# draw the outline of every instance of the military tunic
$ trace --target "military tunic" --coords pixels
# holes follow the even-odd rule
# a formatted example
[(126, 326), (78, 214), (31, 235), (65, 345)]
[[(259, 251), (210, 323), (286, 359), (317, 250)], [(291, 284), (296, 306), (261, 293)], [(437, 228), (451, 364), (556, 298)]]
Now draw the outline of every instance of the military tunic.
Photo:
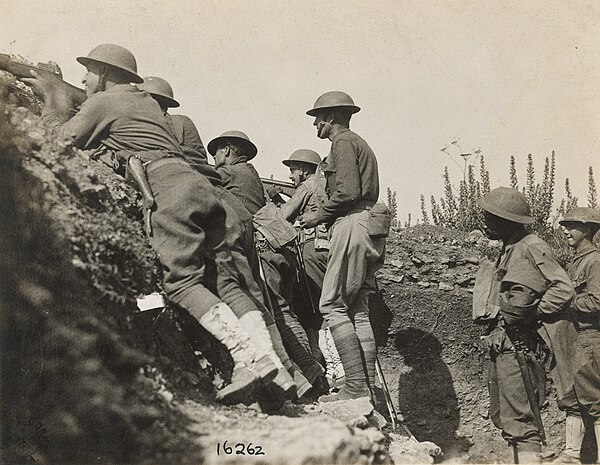
[(197, 129), (195, 125), (191, 119), (184, 115), (172, 115), (168, 113), (164, 116), (168, 126), (179, 145), (187, 162), (192, 168), (197, 169), (199, 165), (204, 165), (208, 163), (206, 151)]
[(217, 169), (221, 177), (224, 188), (231, 192), (240, 200), (242, 204), (252, 215), (265, 205), (265, 196), (264, 191), (260, 177), (253, 165), (246, 161), (247, 160), (243, 157), (237, 159), (230, 165), (221, 166)]
[[(328, 249), (315, 249), (317, 230), (320, 236), (327, 236), (326, 228), (321, 224), (313, 228), (300, 229), (299, 234), (304, 265), (307, 276), (307, 284), (310, 288), (311, 295), (313, 302), (306, 298), (307, 290), (299, 287), (295, 294), (300, 294), (294, 298), (296, 311), (304, 328), (312, 328), (319, 329), (323, 323), (320, 315), (315, 315), (312, 306), (314, 302), (317, 313), (325, 272), (327, 268)], [(324, 179), (316, 174), (312, 174), (298, 186), (291, 198), (281, 207), (283, 217), (293, 224), (306, 211), (317, 211), (321, 203), (319, 192), (324, 192)]]

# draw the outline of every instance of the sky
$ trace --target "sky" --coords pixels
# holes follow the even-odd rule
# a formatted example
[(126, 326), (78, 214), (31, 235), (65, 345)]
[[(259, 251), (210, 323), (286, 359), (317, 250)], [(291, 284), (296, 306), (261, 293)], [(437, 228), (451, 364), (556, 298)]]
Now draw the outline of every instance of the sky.
[[(481, 150), (494, 187), (509, 184), (509, 157), (515, 156), (520, 181), (524, 184), (527, 154), (532, 154), (540, 179), (545, 157), (556, 151), (558, 196), (563, 196), (564, 178), (568, 177), (581, 205), (586, 204), (588, 166), (594, 167), (600, 185), (600, 120), (600, 3), (595, 0), (536, 0), (524, 1), (418, 0), (289, 0), (217, 1), (149, 0), (0, 0), (0, 52), (18, 54), (35, 63), (52, 59), (61, 66), (65, 80), (79, 85), (85, 69), (74, 60), (100, 43), (116, 43), (130, 49), (137, 59), (139, 75), (167, 78), (181, 107), (172, 112), (192, 117), (205, 143), (224, 132), (235, 129), (247, 132), (260, 151), (253, 163), (262, 176), (287, 180), (288, 172), (282, 161), (298, 148), (311, 148), (326, 157), (331, 143), (317, 138), (312, 118), (305, 114), (320, 94), (330, 90), (346, 91), (363, 110), (352, 117), (351, 128), (366, 140), (378, 157), (382, 200), (388, 187), (397, 192), (399, 221), (412, 212), (413, 222), (420, 217), (420, 195), (441, 197), (443, 170), (447, 164), (455, 185), (462, 177), (460, 153)], [(440, 149), (446, 146), (458, 163)]]

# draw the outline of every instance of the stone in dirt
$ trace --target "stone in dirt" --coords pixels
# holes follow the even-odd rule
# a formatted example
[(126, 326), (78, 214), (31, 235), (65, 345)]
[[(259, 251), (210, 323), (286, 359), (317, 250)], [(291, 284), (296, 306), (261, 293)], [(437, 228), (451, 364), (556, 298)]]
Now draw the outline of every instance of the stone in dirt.
[(375, 410), (368, 397), (363, 397), (357, 399), (329, 402), (320, 404), (322, 412), (346, 423), (350, 423), (361, 417), (368, 417)]
[(450, 291), (454, 290), (454, 286), (448, 283), (444, 282), (440, 282), (438, 286), (438, 290), (445, 291)]
[(415, 464), (434, 463), (434, 457), (440, 457), (443, 455), (441, 449), (433, 443), (429, 442), (419, 442), (415, 439), (404, 436), (398, 434), (390, 433), (391, 442), (388, 451), (391, 458), (396, 464)]
[(378, 411), (374, 410), (373, 410), (372, 414), (369, 416), (367, 418), (370, 425), (371, 426), (380, 430), (386, 426), (388, 422), (387, 421)]

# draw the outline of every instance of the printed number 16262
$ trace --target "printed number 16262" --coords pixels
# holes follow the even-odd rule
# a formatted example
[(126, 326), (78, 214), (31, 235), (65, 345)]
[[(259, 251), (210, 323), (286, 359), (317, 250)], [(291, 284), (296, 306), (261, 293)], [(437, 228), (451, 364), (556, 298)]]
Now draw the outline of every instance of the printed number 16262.
[(227, 446), (228, 441), (222, 442), (224, 443), (218, 442), (216, 446), (216, 451), (217, 455), (223, 454), (228, 455), (236, 454), (237, 455), (265, 455), (265, 453), (260, 445), (252, 445), (252, 443), (245, 444), (243, 443), (236, 443), (235, 446)]

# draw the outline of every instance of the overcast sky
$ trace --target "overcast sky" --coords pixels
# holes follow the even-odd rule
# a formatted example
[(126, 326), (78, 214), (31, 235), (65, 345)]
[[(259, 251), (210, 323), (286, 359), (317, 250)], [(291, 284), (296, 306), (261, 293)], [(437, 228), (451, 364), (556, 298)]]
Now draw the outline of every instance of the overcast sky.
[[(581, 199), (587, 195), (587, 166), (594, 166), (600, 184), (600, 129), (598, 114), (600, 110), (600, 2), (593, 0), (488, 1), (356, 0), (249, 1), (115, 0), (0, 0), (0, 52), (17, 53), (33, 62), (54, 60), (61, 65), (66, 80), (79, 85), (85, 69), (74, 60), (101, 43), (117, 43), (130, 49), (137, 58), (139, 75), (157, 75), (169, 80), (182, 107), (175, 112), (189, 115), (195, 122), (205, 143), (226, 130), (237, 129), (246, 132), (260, 149), (254, 163), (261, 175), (287, 179), (287, 170), (280, 162), (298, 148), (311, 148), (326, 156), (330, 142), (317, 139), (311, 118), (304, 114), (323, 91), (342, 90), (350, 94), (363, 110), (352, 118), (351, 127), (368, 141), (379, 159), (382, 199), (388, 186), (397, 192), (400, 220), (410, 212), (418, 218), (420, 194), (441, 196), (443, 168), (448, 165), (456, 183), (462, 176), (461, 169), (439, 150), (457, 137), (464, 152), (481, 149), (491, 173), (493, 187), (508, 184), (508, 157), (515, 155), (522, 181), (527, 153), (532, 153), (541, 175), (544, 157), (556, 150), (560, 191), (567, 175)], [(459, 154), (453, 145), (449, 152)]]

